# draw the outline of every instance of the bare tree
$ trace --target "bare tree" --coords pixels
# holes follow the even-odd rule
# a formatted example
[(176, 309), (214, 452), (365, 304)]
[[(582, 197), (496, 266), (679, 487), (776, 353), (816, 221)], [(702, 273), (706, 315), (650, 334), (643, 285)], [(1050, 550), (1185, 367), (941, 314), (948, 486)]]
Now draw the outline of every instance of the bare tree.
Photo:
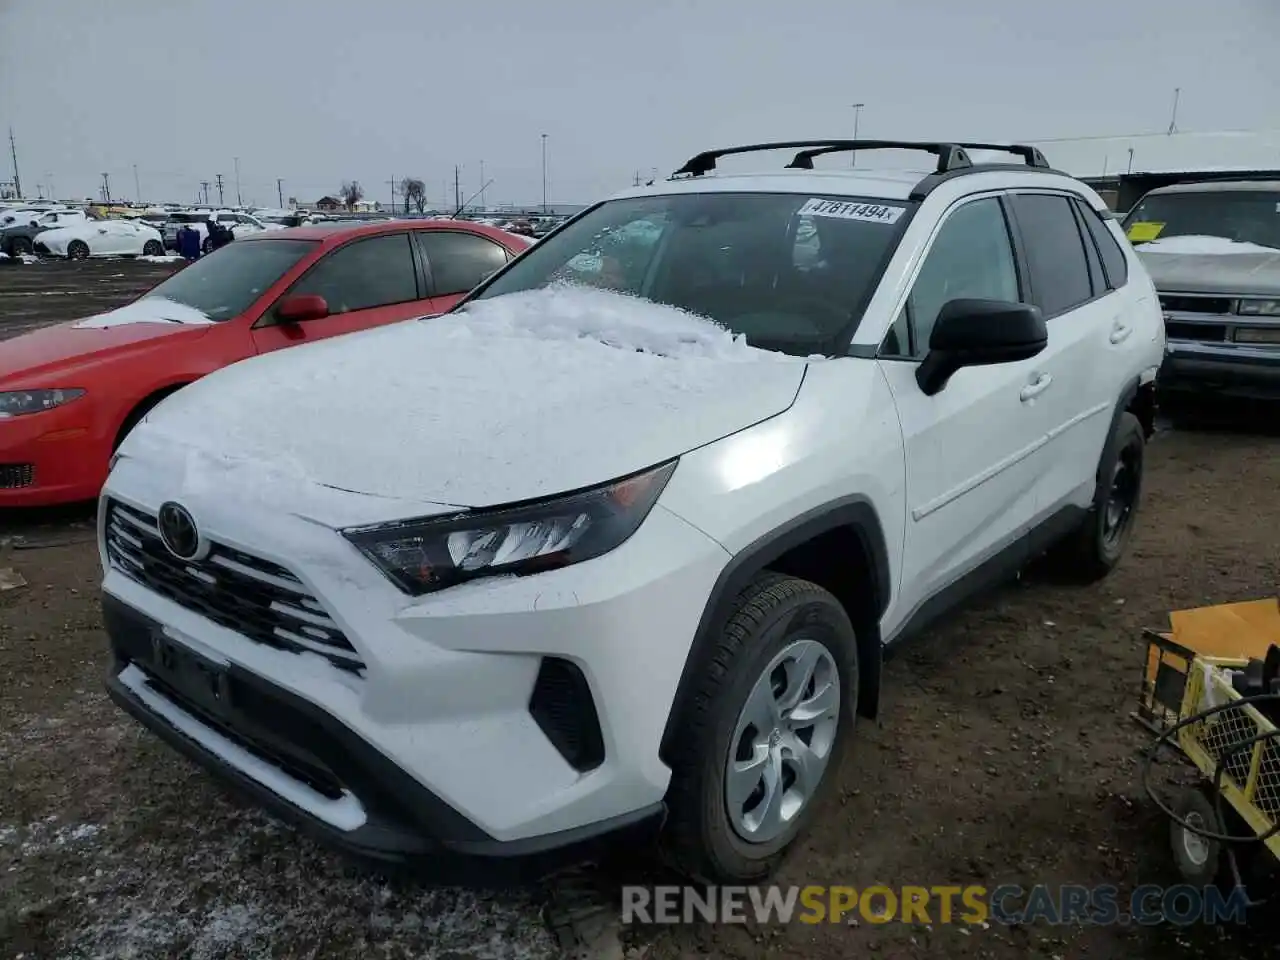
[(411, 202), (419, 214), (425, 212), (426, 198), (425, 184), (421, 179), (413, 178), (406, 178), (401, 181), (400, 191), (404, 199), (404, 213), (410, 212)]
[(364, 191), (359, 181), (344, 181), (340, 187), (339, 196), (342, 200), (348, 211), (353, 211), (356, 205), (364, 196)]

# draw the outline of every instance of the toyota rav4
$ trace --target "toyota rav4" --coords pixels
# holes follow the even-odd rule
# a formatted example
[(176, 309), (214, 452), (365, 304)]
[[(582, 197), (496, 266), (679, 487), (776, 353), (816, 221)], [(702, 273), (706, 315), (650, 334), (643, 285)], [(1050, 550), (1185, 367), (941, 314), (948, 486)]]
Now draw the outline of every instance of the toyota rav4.
[[(700, 153), (669, 179), (593, 205), (489, 278), (456, 311), (247, 360), (209, 376), (160, 403), (121, 445), (102, 497), (99, 525), (114, 701), (162, 738), (280, 815), (355, 853), (401, 862), (434, 855), (566, 854), (623, 828), (660, 827), (663, 850), (690, 875), (716, 883), (765, 878), (811, 819), (858, 717), (877, 712), (883, 650), (1043, 553), (1080, 581), (1101, 578), (1118, 562), (1134, 523), (1165, 335), (1154, 285), (1097, 195), (1026, 146), (821, 140)], [(932, 172), (815, 168), (818, 155), (882, 149), (923, 151), (937, 161)], [(719, 158), (769, 149), (795, 153), (787, 168), (741, 175), (715, 174)], [(1005, 162), (974, 161), (999, 149)]]

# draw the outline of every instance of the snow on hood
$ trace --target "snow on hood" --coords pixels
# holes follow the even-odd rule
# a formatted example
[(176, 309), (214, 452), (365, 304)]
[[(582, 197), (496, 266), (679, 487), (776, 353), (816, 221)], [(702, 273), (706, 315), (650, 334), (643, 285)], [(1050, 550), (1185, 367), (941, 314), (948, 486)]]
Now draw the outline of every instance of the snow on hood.
[(83, 329), (94, 328), (98, 329), (138, 323), (173, 323), (187, 325), (206, 325), (215, 322), (200, 310), (164, 297), (145, 297), (120, 308), (84, 319), (74, 324), (75, 328)]
[(121, 452), (149, 464), (182, 470), (178, 484), (190, 493), (235, 490), (302, 513), (336, 490), (403, 503), (481, 507), (547, 496), (602, 483), (652, 466), (779, 414), (792, 405), (803, 378), (807, 361), (754, 348), (708, 320), (642, 300), (600, 291), (559, 288), (496, 297), (439, 318), (409, 321), (253, 358), (221, 370), (172, 396), (131, 434)]
[(1265, 254), (1280, 253), (1276, 248), (1214, 236), (1202, 235), (1186, 235), (1158, 239), (1142, 244), (1138, 248), (1143, 254), (1150, 253), (1188, 255), (1220, 255), (1260, 253)]

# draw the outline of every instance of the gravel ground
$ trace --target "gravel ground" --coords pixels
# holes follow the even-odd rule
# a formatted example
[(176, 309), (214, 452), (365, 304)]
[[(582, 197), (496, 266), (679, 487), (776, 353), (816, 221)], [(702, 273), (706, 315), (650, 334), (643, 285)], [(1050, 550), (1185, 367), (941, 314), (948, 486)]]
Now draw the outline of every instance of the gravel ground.
[[(780, 882), (797, 884), (1106, 883), (1176, 883), (1167, 847), (1167, 826), (1137, 785), (1135, 755), (1145, 739), (1129, 720), (1142, 653), (1140, 629), (1165, 624), (1169, 609), (1273, 595), (1280, 575), (1280, 437), (1216, 428), (1160, 432), (1149, 450), (1148, 484), (1135, 541), (1125, 562), (1106, 583), (1082, 591), (1028, 579), (986, 599), (900, 652), (886, 669), (887, 695), (879, 724), (864, 723), (841, 772), (841, 788), (810, 839), (785, 865)], [(497, 891), (429, 886), (427, 880), (377, 877), (316, 846), (232, 797), (118, 712), (101, 692), (106, 647), (96, 602), (98, 571), (89, 508), (0, 517), (0, 570), (15, 569), (27, 583), (0, 596), (0, 886), (0, 957), (327, 957), (540, 958), (560, 955), (539, 914), (548, 889)], [(652, 958), (879, 957), (1096, 958), (1279, 957), (1273, 936), (1221, 929), (896, 926), (826, 927), (696, 926), (623, 930), (615, 955)], [(167, 266), (106, 261), (83, 264), (0, 265), (0, 340), (10, 333), (108, 308), (167, 273)], [(637, 857), (591, 877), (591, 896), (604, 903), (621, 875), (654, 876), (648, 860)]]

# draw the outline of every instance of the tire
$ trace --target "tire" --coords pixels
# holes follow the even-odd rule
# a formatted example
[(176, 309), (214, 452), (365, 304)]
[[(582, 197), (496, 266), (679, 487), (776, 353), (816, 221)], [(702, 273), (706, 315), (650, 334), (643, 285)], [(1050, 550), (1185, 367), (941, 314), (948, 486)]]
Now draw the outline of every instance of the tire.
[(149, 240), (144, 244), (143, 251), (143, 255), (148, 256), (162, 256), (164, 251), (162, 243), (154, 240)]
[[(676, 869), (707, 884), (755, 883), (769, 877), (804, 830), (837, 779), (840, 756), (857, 711), (858, 657), (855, 633), (847, 613), (834, 596), (811, 582), (768, 573), (755, 578), (737, 597), (731, 615), (716, 641), (709, 665), (689, 700), (676, 706), (680, 711), (679, 738), (672, 753), (672, 778), (667, 797), (668, 815), (663, 837), (663, 853)], [(798, 696), (801, 703), (819, 703), (814, 693), (828, 683), (835, 686), (825, 703), (829, 713), (808, 727), (787, 710), (780, 719), (767, 720), (779, 697)], [(816, 762), (814, 782), (805, 787), (794, 759), (800, 746), (808, 747)], [(762, 816), (768, 807), (767, 773), (781, 775), (782, 794), (774, 794), (780, 818)], [(758, 772), (730, 778), (730, 762), (750, 757), (763, 759)], [(760, 704), (767, 706), (762, 725), (753, 722)], [(787, 813), (787, 807), (803, 797), (803, 804)], [(779, 679), (792, 681), (778, 690)], [(797, 673), (788, 679), (788, 666)]]
[(67, 255), (70, 260), (84, 260), (88, 258), (90, 254), (90, 250), (88, 246), (84, 241), (78, 240), (74, 240), (69, 243), (67, 250)]
[(1061, 578), (1077, 583), (1093, 583), (1106, 577), (1119, 562), (1130, 538), (1140, 502), (1145, 450), (1145, 433), (1137, 417), (1127, 411), (1121, 414), (1108, 441), (1099, 465), (1094, 499), (1089, 511), (1079, 527), (1051, 552), (1050, 566)]
[(10, 241), (9, 246), (8, 254), (14, 257), (33, 254), (34, 250), (33, 243), (29, 238), (23, 237), (16, 237)]
[[(1226, 865), (1222, 844), (1217, 840), (1200, 836), (1171, 820), (1170, 829), (1170, 842), (1174, 860), (1180, 874), (1186, 883), (1200, 888), (1221, 883), (1230, 872)], [(1193, 825), (1214, 833), (1226, 833), (1212, 802), (1200, 788), (1186, 788), (1179, 793), (1171, 808), (1182, 819)]]
[(202, 252), (207, 255), (214, 250), (211, 238), (207, 237), (203, 241), (201, 246)]

